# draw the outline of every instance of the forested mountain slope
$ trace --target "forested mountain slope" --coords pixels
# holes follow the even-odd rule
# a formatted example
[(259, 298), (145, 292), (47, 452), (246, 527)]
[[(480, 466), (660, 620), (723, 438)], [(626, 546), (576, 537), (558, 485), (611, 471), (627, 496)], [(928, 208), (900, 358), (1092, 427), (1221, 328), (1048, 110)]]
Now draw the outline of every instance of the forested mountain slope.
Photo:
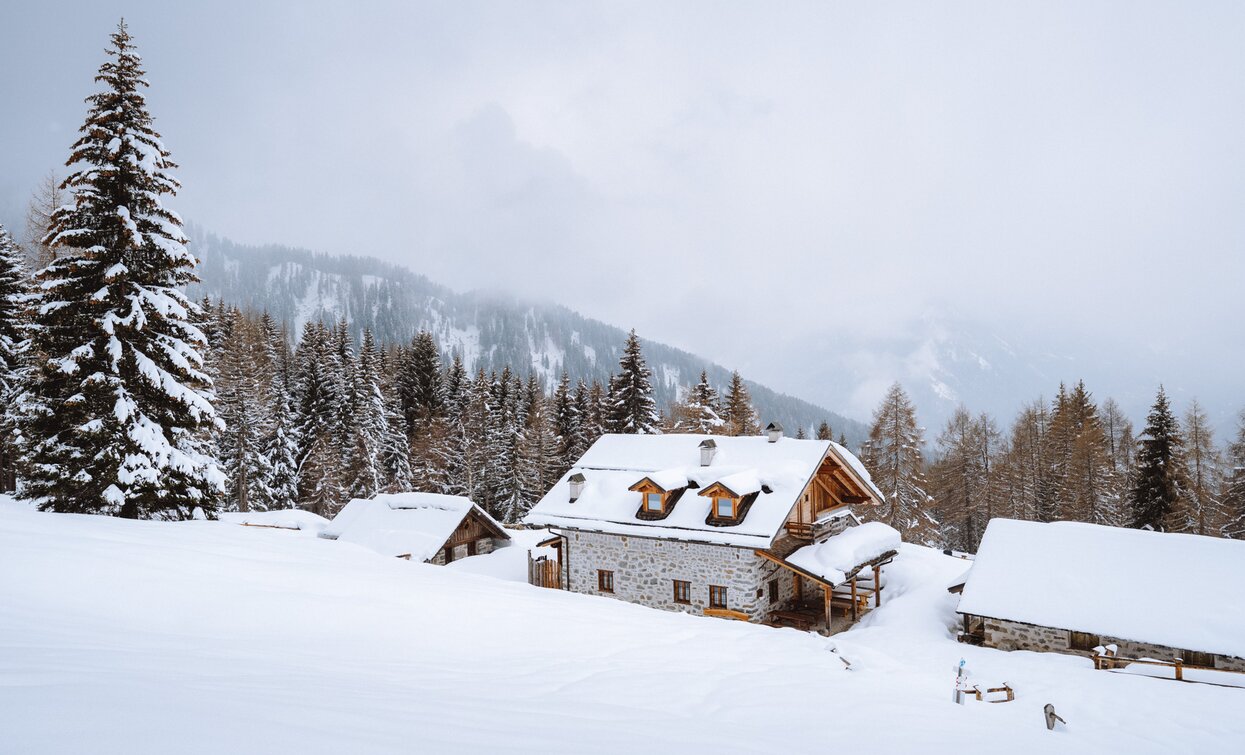
[[(594, 321), (559, 305), (525, 302), (504, 294), (484, 292), (457, 293), (410, 270), (369, 257), (323, 255), (275, 245), (245, 247), (191, 225), (192, 251), (199, 257), (202, 282), (189, 292), (195, 297), (207, 296), (257, 310), (265, 309), (288, 324), (296, 335), (308, 320), (344, 316), (349, 319), (356, 338), (366, 325), (383, 341), (408, 341), (421, 329), (431, 332), (447, 356), (456, 350), (471, 369), (528, 365), (548, 385), (555, 383), (563, 368), (574, 378), (604, 380), (616, 366), (626, 335), (625, 329)], [(644, 352), (651, 368), (658, 407), (665, 407), (705, 369), (711, 382), (721, 387), (729, 382), (731, 370), (670, 346), (645, 339)], [(793, 435), (797, 427), (811, 428), (825, 419), (855, 447), (868, 431), (862, 424), (808, 402), (749, 382), (749, 388), (763, 423), (778, 420)]]

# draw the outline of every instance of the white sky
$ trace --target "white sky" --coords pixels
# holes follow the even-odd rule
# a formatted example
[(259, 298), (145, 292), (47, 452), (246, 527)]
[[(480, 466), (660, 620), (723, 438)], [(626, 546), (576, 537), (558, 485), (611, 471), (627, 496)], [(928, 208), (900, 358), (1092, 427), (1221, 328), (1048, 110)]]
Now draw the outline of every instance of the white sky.
[(744, 369), (778, 386), (860, 415), (892, 376), (894, 359), (880, 359), (860, 395), (835, 401), (789, 372), (800, 345), (903, 338), (930, 314), (1081, 354), (1096, 339), (1143, 358), (1144, 382), (1117, 389), (1151, 391), (1172, 360), (1242, 385), (1245, 260), (1245, 4), (1237, 3), (487, 3), (152, 3), (104, 2), (8, 3), (0, 52), (0, 217), (14, 222), (38, 176), (63, 162), (115, 19), (125, 14), (149, 68), (150, 102), (187, 187), (175, 205), (183, 215), (236, 240), (374, 255), (400, 262), (458, 289), (494, 287), (549, 300)]

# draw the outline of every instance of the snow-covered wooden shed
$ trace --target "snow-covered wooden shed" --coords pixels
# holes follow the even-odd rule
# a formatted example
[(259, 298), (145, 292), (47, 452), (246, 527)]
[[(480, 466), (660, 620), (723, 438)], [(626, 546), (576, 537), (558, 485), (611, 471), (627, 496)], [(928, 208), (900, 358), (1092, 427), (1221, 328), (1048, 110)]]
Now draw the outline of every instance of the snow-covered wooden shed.
[(776, 427), (766, 436), (731, 437), (682, 434), (660, 435), (603, 435), (525, 517), (528, 524), (552, 528), (557, 535), (562, 587), (575, 592), (605, 595), (657, 608), (753, 621), (830, 629), (836, 608), (849, 620), (880, 600), (881, 566), (896, 554), (899, 534), (882, 524), (860, 527), (851, 507), (880, 505), (883, 498), (856, 457), (833, 441), (786, 439)]
[(1185, 534), (1164, 533), (1072, 522), (1041, 523), (996, 518), (989, 523), (964, 585), (957, 610), (963, 616), (965, 637), (990, 647), (1094, 655), (1097, 647), (1113, 646), (1117, 658), (1180, 660), (1187, 665), (1245, 671), (1245, 601), (1235, 582), (1245, 571), (1245, 542)]
[(355, 499), (349, 502), (320, 533), (320, 537), (359, 544), (384, 554), (422, 562), (443, 564), (469, 556), (490, 552), (510, 539), (503, 527), (480, 507), (465, 497), (416, 492), (379, 494), (369, 499)]

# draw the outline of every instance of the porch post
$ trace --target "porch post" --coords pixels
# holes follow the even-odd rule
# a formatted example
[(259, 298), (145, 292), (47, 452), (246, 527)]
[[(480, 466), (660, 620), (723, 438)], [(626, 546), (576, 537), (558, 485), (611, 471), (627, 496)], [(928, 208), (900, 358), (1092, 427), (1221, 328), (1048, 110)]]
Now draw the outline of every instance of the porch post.
[(880, 574), (881, 570), (880, 565), (874, 565), (873, 570), (874, 578), (875, 600), (875, 607), (880, 607), (881, 603), (881, 593), (882, 589), (880, 579)]
[(857, 607), (857, 583), (856, 578), (854, 575), (851, 580), (851, 613), (852, 621), (855, 622), (858, 620)]
[(827, 631), (831, 631), (832, 619), (832, 608), (830, 588), (824, 585), (822, 585), (826, 623)]

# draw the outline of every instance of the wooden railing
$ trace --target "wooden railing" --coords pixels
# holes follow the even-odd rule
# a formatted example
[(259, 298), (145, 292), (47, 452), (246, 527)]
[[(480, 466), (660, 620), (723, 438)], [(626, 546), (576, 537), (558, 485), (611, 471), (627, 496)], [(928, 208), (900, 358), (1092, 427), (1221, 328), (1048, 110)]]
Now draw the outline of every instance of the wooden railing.
[(803, 522), (786, 522), (785, 527), (788, 534), (797, 539), (812, 540), (814, 535), (813, 523)]

